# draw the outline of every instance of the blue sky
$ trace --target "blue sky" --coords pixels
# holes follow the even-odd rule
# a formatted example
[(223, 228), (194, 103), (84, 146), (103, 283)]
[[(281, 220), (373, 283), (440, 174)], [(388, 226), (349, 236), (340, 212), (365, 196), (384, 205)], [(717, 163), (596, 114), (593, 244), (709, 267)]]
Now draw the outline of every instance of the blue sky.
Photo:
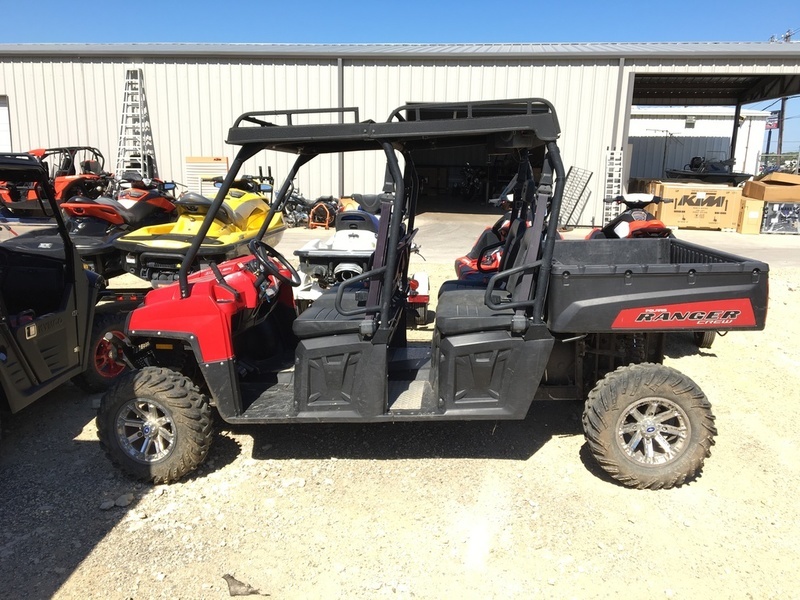
[(2, 1), (3, 23), (0, 42), (261, 42), (292, 43), (471, 42), (764, 41), (800, 25), (800, 11), (773, 7), (767, 10), (749, 0), (687, 2), (668, 5), (645, 0), (615, 2), (563, 0), (517, 2), (409, 0), (403, 2), (338, 0), (266, 1), (247, 0), (226, 2), (199, 0), (189, 2), (133, 0), (81, 4), (50, 0), (29, 2)]
[[(144, 42), (271, 43), (442, 43), (759, 41), (797, 29), (796, 43), (800, 43), (800, 11), (791, 8), (763, 7), (749, 0), (661, 3), (644, 0), (611, 2), (580, 0), (510, 2), (463, 0), (459, 1), (409, 0), (402, 2), (339, 0), (268, 1), (246, 0), (227, 2), (196, 0), (190, 2), (134, 0), (81, 4), (41, 0), (26, 2), (3, 0), (0, 43), (121, 43)], [(800, 144), (800, 98), (789, 101), (783, 149), (796, 150)], [(763, 108), (768, 102), (747, 108)], [(773, 135), (773, 148), (778, 135)]]

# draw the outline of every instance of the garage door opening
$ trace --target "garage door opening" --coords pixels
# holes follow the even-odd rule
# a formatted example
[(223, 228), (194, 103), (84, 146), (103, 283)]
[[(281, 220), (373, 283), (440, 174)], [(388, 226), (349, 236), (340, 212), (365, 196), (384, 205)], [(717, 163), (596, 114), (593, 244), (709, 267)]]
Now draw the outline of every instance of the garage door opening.
[[(488, 201), (496, 198), (516, 173), (515, 162), (504, 155), (492, 155), (483, 147), (470, 146), (437, 150), (422, 150), (414, 152), (414, 160), (420, 179), (421, 186), (418, 207), (419, 212), (450, 212), (493, 213), (498, 209)], [(543, 150), (531, 154), (531, 161), (536, 178), (542, 172)]]

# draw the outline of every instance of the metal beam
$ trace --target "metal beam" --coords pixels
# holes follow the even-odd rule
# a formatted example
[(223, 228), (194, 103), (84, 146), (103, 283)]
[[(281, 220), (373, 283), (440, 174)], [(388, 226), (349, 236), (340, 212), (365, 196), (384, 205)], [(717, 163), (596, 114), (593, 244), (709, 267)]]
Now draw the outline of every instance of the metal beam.
[(752, 87), (744, 94), (740, 96), (741, 103), (745, 104), (765, 100), (770, 100), (788, 96), (792, 96), (800, 94), (800, 75), (793, 74), (787, 75), (766, 76), (759, 79), (758, 84)]

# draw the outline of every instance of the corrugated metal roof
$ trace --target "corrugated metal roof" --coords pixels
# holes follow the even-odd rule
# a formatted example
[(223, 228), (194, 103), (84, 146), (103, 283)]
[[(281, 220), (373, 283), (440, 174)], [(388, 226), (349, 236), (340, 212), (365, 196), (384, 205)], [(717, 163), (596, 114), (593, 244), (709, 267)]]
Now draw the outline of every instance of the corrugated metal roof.
[(800, 43), (744, 42), (687, 42), (665, 43), (507, 43), (485, 44), (239, 44), (170, 43), (82, 44), (0, 44), (0, 56), (51, 55), (80, 56), (242, 56), (309, 57), (334, 59), (339, 57), (450, 58), (497, 58), (501, 56), (519, 58), (561, 57), (565, 59), (591, 57), (602, 58), (689, 57), (738, 57), (761, 58), (785, 56), (800, 57)]
[[(649, 118), (665, 116), (676, 117), (684, 117), (688, 115), (715, 117), (726, 117), (730, 118), (734, 115), (735, 107), (703, 106), (631, 106), (631, 118)], [(743, 109), (739, 112), (743, 116), (766, 119), (771, 115), (770, 111)]]

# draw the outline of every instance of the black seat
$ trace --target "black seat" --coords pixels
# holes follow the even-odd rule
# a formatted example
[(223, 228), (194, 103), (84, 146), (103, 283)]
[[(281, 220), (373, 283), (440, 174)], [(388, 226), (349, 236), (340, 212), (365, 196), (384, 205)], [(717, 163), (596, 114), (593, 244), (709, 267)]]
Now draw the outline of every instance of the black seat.
[(335, 217), (335, 228), (337, 231), (346, 230), (363, 230), (377, 233), (379, 220), (372, 214), (362, 211), (357, 211), (350, 210), (338, 212)]
[[(314, 301), (311, 306), (301, 313), (293, 322), (293, 332), (300, 339), (305, 339), (318, 337), (351, 333), (359, 333), (361, 324), (367, 317), (363, 314), (348, 316), (342, 314), (336, 310), (335, 303), (337, 292), (339, 286), (334, 286)], [(364, 287), (346, 289), (343, 294), (342, 306), (347, 311), (366, 306), (367, 293)]]
[[(191, 213), (207, 213), (213, 201), (205, 196), (192, 192), (188, 192), (180, 197), (175, 203), (179, 210)], [(224, 224), (235, 224), (236, 220), (236, 216), (232, 209), (227, 205), (223, 203), (217, 212), (215, 218)]]
[[(485, 288), (474, 288), (472, 289), (456, 289), (448, 291), (439, 298), (436, 309), (436, 327), (443, 336), (447, 336), (479, 331), (510, 330), (514, 310), (510, 309), (500, 310), (494, 310), (487, 307), (485, 303)], [(495, 302), (510, 298), (510, 293), (503, 291), (494, 294)]]
[[(395, 301), (393, 290), (398, 289), (396, 277), (405, 272), (403, 260), (407, 261), (411, 240), (415, 232), (408, 234), (403, 233), (397, 247), (392, 249), (388, 245), (391, 208), (390, 202), (386, 199), (383, 203), (383, 213), (388, 218), (380, 219), (375, 251), (371, 270), (331, 288), (325, 292), (297, 317), (293, 324), (293, 331), (298, 338), (304, 339), (355, 333), (371, 338), (382, 327), (387, 336), (401, 320), (397, 316), (405, 303)], [(390, 251), (397, 254), (391, 286), (386, 289), (384, 269)], [(382, 323), (379, 316), (384, 302), (388, 303), (388, 317)], [(337, 294), (342, 287), (340, 308), (349, 314), (342, 314), (336, 307)], [(399, 230), (403, 232), (402, 224), (396, 224)]]
[(91, 174), (100, 175), (102, 171), (99, 161), (90, 159), (84, 161), (81, 163), (82, 173), (87, 174)]
[(392, 194), (385, 193), (379, 194), (360, 194), (355, 193), (350, 196), (351, 198), (356, 201), (363, 210), (372, 214), (377, 214), (380, 212), (382, 203), (387, 201), (391, 202), (393, 197)]
[[(503, 248), (498, 271), (502, 271), (515, 264), (526, 231), (528, 227), (528, 211), (523, 211), (524, 217), (519, 217), (512, 221)], [(478, 278), (472, 279), (463, 279), (446, 281), (441, 286), (439, 292), (439, 297), (446, 292), (469, 290), (474, 289), (485, 290), (487, 285), (488, 277), (486, 281)]]
[(118, 201), (112, 198), (103, 196), (100, 196), (93, 200), (84, 197), (74, 198), (72, 202), (91, 203), (107, 206), (115, 211), (126, 223), (131, 224), (135, 222), (136, 218), (135, 212), (127, 208)]
[[(436, 327), (442, 336), (456, 335), (466, 333), (499, 330), (511, 330), (515, 309), (491, 308), (485, 304), (487, 286), (472, 287), (450, 288), (440, 294), (436, 308)], [(533, 272), (522, 273), (516, 272), (505, 279), (505, 289), (499, 289), (492, 292), (492, 299), (495, 304), (506, 302), (518, 302), (530, 300), (533, 287)], [(533, 263), (537, 260), (541, 235), (537, 236), (534, 228), (525, 226), (523, 234), (515, 245), (514, 262), (507, 265), (507, 270)]]

